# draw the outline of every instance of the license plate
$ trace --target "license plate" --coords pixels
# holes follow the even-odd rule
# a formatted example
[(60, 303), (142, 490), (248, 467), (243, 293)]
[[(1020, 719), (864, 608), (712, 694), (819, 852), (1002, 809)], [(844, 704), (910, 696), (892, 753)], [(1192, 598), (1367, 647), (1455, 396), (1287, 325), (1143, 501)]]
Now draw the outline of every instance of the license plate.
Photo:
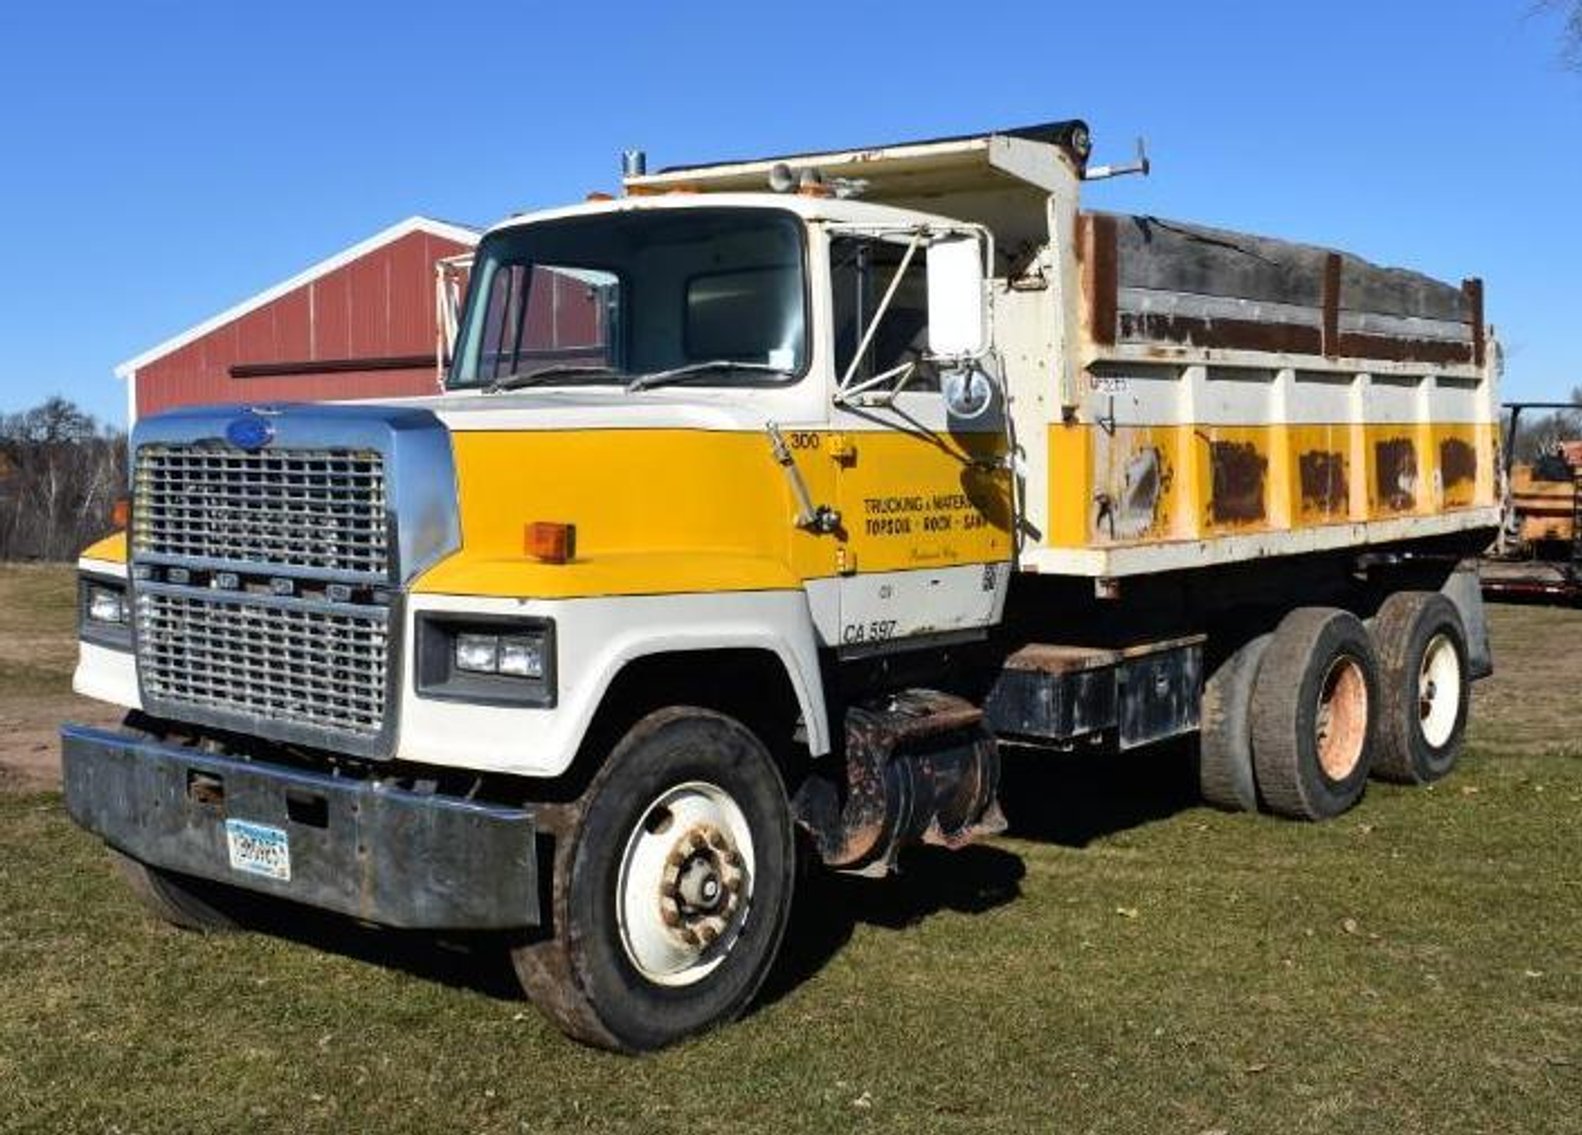
[(230, 865), (232, 869), (283, 881), (290, 881), (291, 871), (288, 833), (282, 829), (237, 819), (227, 819), (226, 826)]

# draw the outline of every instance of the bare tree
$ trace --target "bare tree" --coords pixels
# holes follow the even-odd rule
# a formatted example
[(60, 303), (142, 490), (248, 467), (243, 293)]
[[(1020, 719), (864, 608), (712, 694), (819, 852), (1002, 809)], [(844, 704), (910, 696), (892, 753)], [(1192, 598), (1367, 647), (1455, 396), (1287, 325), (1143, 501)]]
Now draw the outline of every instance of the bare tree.
[(1582, 0), (1536, 0), (1535, 11), (1559, 12), (1563, 20), (1561, 58), (1567, 67), (1582, 71)]
[[(1511, 440), (1512, 458), (1515, 462), (1558, 470), (1561, 479), (1569, 479), (1571, 475), (1566, 469), (1565, 461), (1560, 456), (1561, 443), (1582, 440), (1582, 386), (1571, 390), (1570, 401), (1578, 406), (1576, 410), (1561, 409), (1543, 413), (1533, 410), (1519, 416), (1515, 437)], [(1509, 428), (1509, 413), (1505, 416), (1505, 428)]]
[(108, 428), (68, 400), (56, 396), (25, 412), (0, 416), (0, 559), (70, 559), (86, 544), (110, 530), (113, 501), (125, 490), (126, 435)]

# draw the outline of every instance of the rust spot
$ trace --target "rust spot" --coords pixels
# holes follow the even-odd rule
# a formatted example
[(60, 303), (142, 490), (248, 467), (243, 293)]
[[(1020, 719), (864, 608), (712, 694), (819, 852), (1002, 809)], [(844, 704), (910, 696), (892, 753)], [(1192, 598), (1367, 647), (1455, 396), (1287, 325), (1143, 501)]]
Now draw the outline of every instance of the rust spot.
[(1322, 304), (1322, 350), (1325, 355), (1332, 357), (1339, 353), (1340, 336), (1339, 330), (1340, 293), (1342, 274), (1342, 258), (1338, 253), (1330, 252), (1326, 257), (1323, 279)]
[(1298, 461), (1302, 511), (1329, 514), (1346, 512), (1349, 502), (1346, 459), (1342, 453), (1329, 451), (1316, 450), (1301, 454)]
[(1119, 303), (1118, 226), (1116, 217), (1104, 214), (1084, 214), (1081, 219), (1084, 224), (1084, 274), (1089, 304), (1089, 334), (1095, 344), (1109, 346), (1116, 342), (1117, 315)]
[(1340, 355), (1348, 357), (1445, 364), (1463, 364), (1473, 361), (1473, 347), (1471, 343), (1442, 340), (1414, 340), (1351, 332), (1340, 334)]
[(1457, 484), (1474, 481), (1476, 476), (1477, 459), (1474, 447), (1466, 441), (1459, 438), (1446, 438), (1440, 442), (1439, 453), (1439, 461), (1443, 486), (1447, 488)]
[(1123, 312), (1120, 317), (1121, 338), (1128, 341), (1160, 341), (1204, 348), (1240, 349), (1254, 351), (1318, 354), (1322, 348), (1320, 328), (1295, 324), (1223, 319), (1213, 320), (1153, 313)]
[(1172, 476), (1158, 447), (1147, 447), (1136, 452), (1124, 463), (1118, 497), (1113, 498), (1108, 494), (1100, 494), (1100, 522), (1108, 524), (1109, 536), (1113, 539), (1136, 539), (1156, 525), (1161, 497)]
[(1463, 283), (1463, 293), (1467, 301), (1472, 338), (1472, 352), (1474, 364), (1480, 367), (1486, 363), (1486, 331), (1484, 307), (1484, 288), (1482, 280), (1478, 278), (1468, 278)]
[(1464, 364), (1474, 360), (1474, 345), (1471, 341), (1419, 340), (1343, 331), (1326, 340), (1322, 327), (1297, 324), (1186, 317), (1156, 313), (1122, 312), (1119, 316), (1120, 340), (1128, 342), (1163, 342), (1193, 347), (1364, 358), (1445, 365)]
[(1414, 442), (1409, 438), (1392, 438), (1375, 443), (1375, 484), (1377, 499), (1382, 506), (1393, 511), (1404, 511), (1415, 507), (1418, 478), (1418, 469)]
[(1248, 523), (1263, 520), (1266, 516), (1264, 490), (1268, 461), (1251, 442), (1210, 441), (1210, 462), (1212, 486), (1209, 512), (1212, 523)]

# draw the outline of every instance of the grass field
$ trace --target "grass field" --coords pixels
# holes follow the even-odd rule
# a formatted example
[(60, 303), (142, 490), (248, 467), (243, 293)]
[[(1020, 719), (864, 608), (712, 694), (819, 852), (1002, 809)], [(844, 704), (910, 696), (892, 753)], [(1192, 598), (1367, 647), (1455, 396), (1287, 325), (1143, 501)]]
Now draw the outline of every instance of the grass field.
[[(1060, 1132), (1582, 1132), (1582, 698), (1570, 647), (1582, 639), (1582, 614), (1504, 607), (1493, 613), (1500, 674), (1480, 690), (1472, 743), (1459, 773), (1431, 790), (1372, 787), (1358, 810), (1327, 826), (1305, 826), (1213, 812), (1193, 803), (1188, 764), (1179, 750), (1111, 760), (1039, 757), (1012, 762), (1007, 793), (1015, 837), (955, 855), (919, 855), (890, 883), (824, 879), (802, 893), (787, 957), (763, 1002), (745, 1021), (677, 1050), (632, 1061), (567, 1043), (518, 998), (496, 943), (374, 933), (328, 919), (263, 918), (284, 935), (205, 937), (172, 931), (144, 917), (93, 841), (68, 824), (55, 794), (0, 795), (0, 1131), (776, 1131), (997, 1129)], [(0, 573), (0, 640), (37, 635), (27, 667), (5, 668), (0, 713), (64, 682), (69, 575)]]

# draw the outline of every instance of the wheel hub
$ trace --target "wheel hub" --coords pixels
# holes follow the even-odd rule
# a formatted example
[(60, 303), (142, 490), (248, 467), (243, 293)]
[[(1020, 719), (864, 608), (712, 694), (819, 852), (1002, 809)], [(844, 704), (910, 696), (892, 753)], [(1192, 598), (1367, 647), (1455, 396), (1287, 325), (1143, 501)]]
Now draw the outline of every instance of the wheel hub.
[(736, 910), (743, 883), (743, 860), (727, 835), (711, 824), (701, 823), (690, 828), (677, 839), (667, 855), (659, 889), (660, 914), (665, 925), (682, 942), (690, 946), (705, 945), (717, 939), (730, 922)]

